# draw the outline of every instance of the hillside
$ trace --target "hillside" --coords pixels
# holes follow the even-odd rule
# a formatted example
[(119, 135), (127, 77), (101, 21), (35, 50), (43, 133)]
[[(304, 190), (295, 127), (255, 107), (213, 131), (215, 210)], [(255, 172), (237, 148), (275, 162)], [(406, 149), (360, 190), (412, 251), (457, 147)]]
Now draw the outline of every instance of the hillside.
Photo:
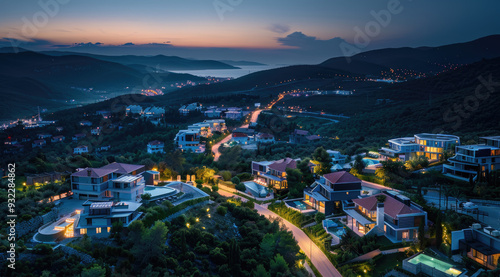
[(155, 68), (159, 68), (165, 70), (194, 70), (217, 69), (236, 69), (239, 68), (219, 61), (211, 60), (197, 60), (187, 59), (176, 56), (167, 56), (163, 55), (149, 56), (125, 55), (121, 56), (112, 56), (83, 53), (56, 51), (41, 52), (52, 56), (61, 56), (76, 55), (85, 56), (105, 61), (123, 64), (124, 65), (138, 64)]
[(387, 70), (388, 68), (410, 70), (423, 73), (438, 73), (448, 69), (452, 65), (461, 65), (479, 61), (484, 58), (494, 58), (500, 56), (500, 35), (492, 35), (468, 42), (447, 45), (435, 47), (424, 47), (412, 48), (408, 47), (400, 48), (389, 48), (364, 52), (353, 56), (348, 59), (341, 57), (332, 58), (320, 64), (322, 66), (364, 74), (378, 75), (381, 70)]
[(33, 114), (37, 110), (37, 106), (53, 110), (66, 108), (108, 98), (111, 95), (130, 93), (130, 88), (144, 88), (144, 80), (151, 84), (169, 86), (173, 82), (183, 82), (187, 80), (196, 81), (204, 81), (204, 78), (186, 74), (163, 72), (151, 74), (146, 68), (142, 70), (111, 62), (103, 61), (89, 57), (81, 56), (50, 56), (38, 53), (27, 51), (16, 53), (10, 53), (4, 49), (4, 53), (0, 53), (0, 96), (2, 97), (1, 106), (6, 108), (0, 112), (0, 120), (6, 120)]
[[(377, 91), (368, 93), (361, 91), (352, 96), (343, 96), (333, 95), (305, 97), (295, 97), (278, 103), (277, 105), (302, 105), (314, 111), (323, 110), (328, 113), (344, 113), (352, 117), (323, 131), (323, 135), (336, 136), (347, 139), (360, 137), (385, 138), (411, 135), (417, 132), (440, 132), (469, 135), (500, 135), (500, 94), (496, 92), (500, 91), (500, 58), (495, 58), (482, 61), (434, 76), (388, 86)], [(489, 81), (491, 76), (492, 83), (489, 91), (483, 83)], [(376, 99), (390, 99), (390, 103), (381, 102)]]

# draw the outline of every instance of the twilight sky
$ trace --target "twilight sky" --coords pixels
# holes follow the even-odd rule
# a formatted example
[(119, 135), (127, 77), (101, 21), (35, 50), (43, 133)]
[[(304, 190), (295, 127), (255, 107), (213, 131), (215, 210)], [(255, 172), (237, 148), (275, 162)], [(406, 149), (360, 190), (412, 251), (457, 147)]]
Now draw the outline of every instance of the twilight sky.
[(295, 63), (317, 63), (331, 57), (354, 54), (358, 52), (386, 47), (419, 46), (434, 46), (469, 41), (483, 36), (500, 33), (500, 1), (426, 0), (223, 0), (148, 0), (144, 1), (122, 0), (33, 0), (29, 1), (9, 0), (0, 0), (0, 46), (15, 46), (35, 50), (55, 50), (74, 51), (113, 55), (131, 54), (146, 55), (162, 54), (201, 59), (238, 60), (248, 60), (270, 63), (290, 64)]

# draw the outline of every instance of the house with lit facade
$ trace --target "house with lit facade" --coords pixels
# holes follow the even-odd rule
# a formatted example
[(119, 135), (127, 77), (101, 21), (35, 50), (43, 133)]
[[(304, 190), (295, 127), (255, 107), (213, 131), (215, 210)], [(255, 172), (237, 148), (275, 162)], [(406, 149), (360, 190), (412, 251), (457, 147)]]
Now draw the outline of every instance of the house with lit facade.
[(490, 227), (483, 226), (479, 223), (475, 223), (469, 228), (451, 232), (451, 250), (452, 254), (458, 254), (471, 259), (480, 264), (488, 269), (493, 270), (497, 268), (500, 256), (500, 231)]
[(87, 200), (83, 205), (83, 209), (73, 222), (75, 236), (80, 236), (85, 235), (97, 237), (107, 237), (110, 235), (113, 224), (120, 221), (124, 227), (128, 227), (131, 223), (140, 218), (143, 213), (138, 210), (142, 205), (142, 203), (125, 201), (113, 202), (109, 201), (101, 202), (94, 202)]
[(285, 159), (274, 161), (262, 161), (260, 162), (252, 161), (252, 174), (254, 177), (254, 182), (260, 185), (267, 187), (272, 186), (275, 191), (280, 191), (287, 190), (288, 186), (286, 177), (286, 169), (296, 169), (298, 159), (285, 158)]
[(78, 199), (103, 200), (116, 200), (120, 199), (132, 201), (137, 201), (144, 190), (145, 184), (141, 174), (146, 168), (142, 165), (136, 165), (120, 163), (115, 162), (104, 166), (100, 168), (86, 168), (80, 169), (71, 175), (71, 186), (74, 196)]
[(451, 163), (449, 164), (443, 164), (443, 173), (450, 177), (464, 181), (469, 181), (471, 177), (475, 181), (480, 173), (485, 178), (486, 173), (500, 169), (500, 136), (491, 136), (489, 137), (481, 137), (479, 141), (481, 144), (456, 146), (455, 151), (455, 155), (447, 160)]
[(414, 135), (414, 137), (406, 137), (391, 139), (388, 142), (388, 147), (382, 147), (379, 151), (380, 155), (388, 159), (398, 159), (404, 161), (410, 160), (412, 158), (418, 156), (425, 156), (431, 161), (440, 160), (443, 153), (448, 150), (452, 150), (456, 145), (460, 145), (460, 139), (458, 136), (443, 134), (436, 134), (422, 133)]
[[(407, 197), (398, 193), (388, 191), (371, 196), (354, 199), (343, 207), (346, 214), (347, 221), (346, 225), (356, 233), (361, 236), (371, 234), (380, 235), (384, 235), (390, 240), (394, 242), (407, 241), (418, 239), (418, 229), (422, 221), (427, 227), (427, 214), (422, 207), (414, 203)], [(383, 198), (383, 202), (378, 201)]]
[(343, 201), (357, 198), (361, 193), (361, 180), (346, 171), (341, 171), (339, 172), (329, 173), (322, 176), (309, 187), (304, 189), (304, 202), (312, 207), (316, 210), (327, 215), (328, 215), (341, 211)]

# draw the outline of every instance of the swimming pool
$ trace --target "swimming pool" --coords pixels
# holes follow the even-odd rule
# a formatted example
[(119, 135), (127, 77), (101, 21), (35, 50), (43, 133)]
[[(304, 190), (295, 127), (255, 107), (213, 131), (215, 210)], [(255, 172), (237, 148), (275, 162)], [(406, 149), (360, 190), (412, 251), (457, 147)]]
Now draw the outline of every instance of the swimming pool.
[(255, 197), (266, 197), (269, 191), (268, 188), (267, 188), (252, 181), (248, 181), (243, 183), (248, 191), (249, 190)]
[(378, 160), (368, 158), (364, 158), (362, 159), (364, 164), (366, 165), (364, 166), (368, 166), (378, 164), (381, 162)]
[(343, 225), (335, 222), (335, 221), (328, 219), (323, 221), (323, 226), (326, 227), (327, 231), (331, 234), (337, 236), (340, 240), (342, 236), (346, 234), (346, 231)]
[(151, 200), (153, 201), (162, 198), (167, 197), (172, 195), (177, 194), (178, 191), (175, 189), (167, 187), (150, 186), (146, 186), (144, 189), (144, 193), (148, 193), (151, 194)]
[(461, 271), (454, 268), (454, 265), (448, 263), (424, 254), (421, 254), (408, 260), (409, 263), (414, 264), (416, 265), (420, 263), (429, 267), (440, 271), (449, 275), (450, 276), (457, 276), (461, 274), (462, 273)]

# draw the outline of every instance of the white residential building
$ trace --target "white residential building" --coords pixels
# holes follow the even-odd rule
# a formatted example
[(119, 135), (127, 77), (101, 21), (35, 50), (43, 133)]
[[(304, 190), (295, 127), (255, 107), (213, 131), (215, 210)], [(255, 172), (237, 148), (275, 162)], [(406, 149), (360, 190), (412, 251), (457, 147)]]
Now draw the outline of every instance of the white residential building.
[(189, 126), (188, 127), (188, 131), (197, 132), (199, 133), (201, 137), (211, 137), (212, 135), (212, 129), (210, 128), (210, 124), (206, 123), (196, 123)]
[(414, 135), (414, 137), (405, 137), (388, 140), (389, 148), (383, 147), (378, 151), (380, 155), (390, 159), (395, 158), (404, 161), (408, 160), (415, 156), (424, 156), (431, 160), (440, 160), (441, 156), (443, 152), (451, 149), (455, 146), (460, 145), (460, 139), (458, 136), (443, 134), (436, 134), (423, 133)]
[(159, 117), (163, 117), (165, 113), (165, 109), (160, 107), (156, 107), (155, 106), (151, 107), (148, 107), (144, 110), (143, 114), (144, 116), (149, 118), (152, 117), (156, 118)]
[(339, 151), (331, 150), (327, 150), (327, 152), (331, 158), (332, 160), (332, 164), (337, 164), (344, 165), (346, 162), (347, 155), (342, 155)]
[(152, 141), (147, 144), (147, 152), (151, 154), (156, 153), (164, 153), (164, 143), (160, 141), (156, 140)]
[(137, 105), (129, 105), (128, 107), (127, 105), (126, 112), (128, 114), (139, 114), (139, 115), (143, 114), (143, 110), (141, 106)]
[(275, 143), (275, 139), (274, 135), (266, 133), (258, 133), (255, 137), (256, 142), (262, 144), (271, 144)]
[(88, 153), (88, 146), (84, 145), (80, 145), (82, 146), (75, 147), (74, 150), (73, 154), (79, 154)]
[(123, 227), (127, 227), (134, 221), (140, 218), (143, 212), (139, 212), (139, 208), (142, 204), (141, 203), (125, 201), (117, 202), (92, 202), (88, 200), (83, 205), (83, 210), (76, 218), (74, 222), (74, 235), (79, 236), (86, 235), (100, 237), (107, 237), (110, 235), (112, 226), (116, 222), (122, 222)]
[(224, 119), (215, 119), (211, 120), (204, 120), (204, 123), (209, 124), (212, 132), (216, 132), (215, 131), (223, 133), (228, 130), (227, 129), (226, 124)]
[[(81, 169), (71, 175), (71, 185), (72, 191), (77, 199), (88, 199), (99, 200), (110, 199), (116, 197), (122, 197), (130, 195), (135, 200), (137, 190), (144, 189), (144, 183), (141, 179), (127, 178), (127, 180), (118, 179), (122, 176), (140, 175), (145, 169), (143, 165), (137, 165), (118, 163), (115, 162), (104, 166), (100, 168), (87, 168)], [(121, 180), (117, 183), (129, 183), (133, 181), (134, 185), (129, 187), (121, 186), (119, 191), (115, 188), (120, 194), (116, 195), (110, 188), (113, 188), (113, 179)]]
[(188, 115), (190, 112), (195, 111), (201, 111), (202, 105), (199, 103), (192, 103), (190, 104), (181, 106), (179, 109), (179, 113), (183, 115)]
[(196, 131), (184, 130), (180, 130), (174, 139), (174, 141), (176, 145), (176, 147), (182, 151), (198, 153), (202, 153), (205, 152), (205, 145), (201, 143), (200, 142), (200, 137), (201, 137), (200, 133)]
[(483, 177), (486, 176), (486, 172), (491, 172), (500, 169), (500, 136), (493, 136), (489, 137), (481, 137), (480, 140), (481, 144), (471, 145), (456, 146), (455, 151), (455, 156), (449, 159), (450, 165), (444, 164), (443, 167), (443, 173), (448, 176), (465, 181), (467, 181), (472, 177), (475, 181), (478, 174), (482, 174)]

